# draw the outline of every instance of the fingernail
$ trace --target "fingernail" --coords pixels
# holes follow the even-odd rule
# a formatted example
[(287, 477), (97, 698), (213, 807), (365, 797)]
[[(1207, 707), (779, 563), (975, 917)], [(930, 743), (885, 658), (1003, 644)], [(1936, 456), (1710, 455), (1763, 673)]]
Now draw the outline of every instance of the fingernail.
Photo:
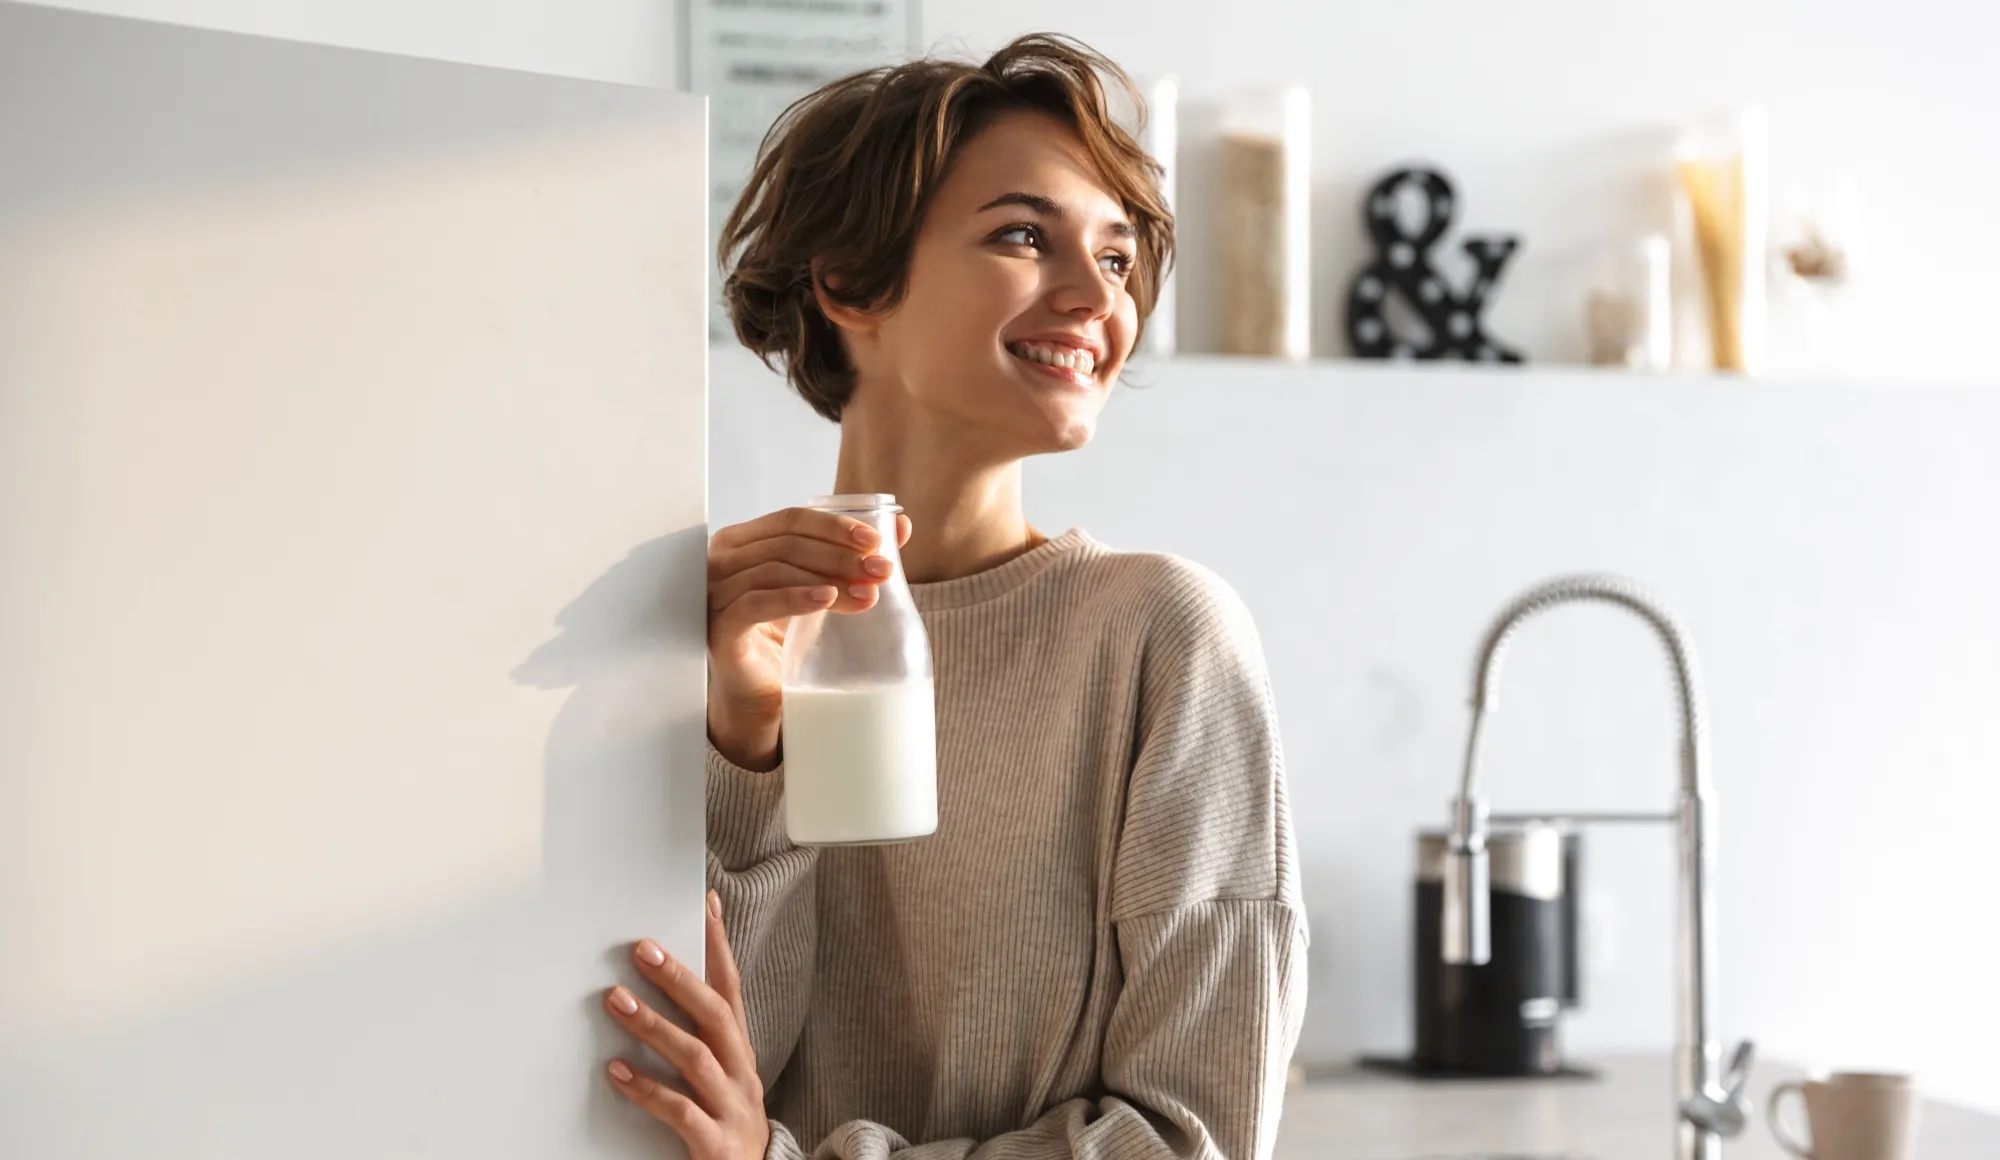
[(873, 592), (873, 586), (866, 584), (856, 584), (849, 587), (848, 591), (851, 596), (858, 600), (866, 600), (870, 598)]
[(838, 589), (833, 586), (819, 586), (811, 589), (809, 595), (814, 603), (828, 603), (838, 598)]
[(878, 557), (870, 557), (863, 562), (863, 569), (871, 575), (884, 578), (888, 577), (892, 571), (892, 565), (886, 558)]
[(867, 526), (857, 525), (852, 529), (851, 534), (855, 542), (863, 546), (871, 546), (878, 540), (878, 533), (873, 529)]
[(621, 1061), (613, 1061), (609, 1066), (609, 1072), (615, 1080), (621, 1083), (628, 1083), (634, 1078), (634, 1074), (630, 1068)]
[(628, 1015), (635, 1014), (638, 1008), (637, 1002), (634, 996), (621, 986), (613, 988), (611, 995), (612, 1003), (616, 1009)]
[(714, 917), (719, 919), (722, 915), (722, 904), (718, 893), (711, 890), (708, 894), (707, 901), (710, 914)]
[(637, 952), (641, 960), (651, 965), (658, 966), (663, 965), (665, 961), (665, 954), (662, 948), (650, 941), (643, 941), (638, 945)]

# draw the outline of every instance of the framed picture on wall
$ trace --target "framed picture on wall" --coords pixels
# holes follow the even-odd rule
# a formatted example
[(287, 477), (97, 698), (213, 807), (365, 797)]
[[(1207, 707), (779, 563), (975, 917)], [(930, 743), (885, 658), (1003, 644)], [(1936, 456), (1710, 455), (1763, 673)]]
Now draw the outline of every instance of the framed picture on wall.
[[(916, 0), (685, 0), (682, 34), (683, 74), (689, 91), (709, 97), (709, 234), (711, 254), (724, 223), (746, 184), (765, 133), (791, 104), (826, 83), (865, 69), (909, 59), (918, 52), (918, 12)], [(731, 332), (726, 316), (720, 309), (720, 274), (711, 266), (710, 338), (726, 339)]]

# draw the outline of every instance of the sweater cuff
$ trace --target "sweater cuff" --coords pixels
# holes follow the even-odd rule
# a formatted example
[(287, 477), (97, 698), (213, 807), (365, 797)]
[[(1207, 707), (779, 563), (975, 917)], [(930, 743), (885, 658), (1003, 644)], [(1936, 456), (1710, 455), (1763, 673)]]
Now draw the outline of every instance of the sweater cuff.
[(711, 744), (707, 750), (706, 801), (707, 845), (727, 872), (738, 872), (796, 848), (786, 833), (783, 808), (783, 765), (766, 773), (748, 770), (729, 762)]
[(770, 1138), (764, 1160), (805, 1160), (805, 1153), (789, 1130), (776, 1119), (769, 1120)]

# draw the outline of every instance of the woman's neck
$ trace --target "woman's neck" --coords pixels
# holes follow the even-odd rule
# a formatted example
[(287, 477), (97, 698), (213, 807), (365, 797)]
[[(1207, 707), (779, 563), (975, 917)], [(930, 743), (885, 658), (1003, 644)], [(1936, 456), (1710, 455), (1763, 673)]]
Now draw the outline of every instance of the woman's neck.
[(933, 431), (914, 431), (901, 422), (894, 431), (860, 408), (850, 408), (844, 416), (834, 490), (840, 493), (893, 493), (913, 524), (913, 535), (901, 554), (906, 577), (917, 584), (956, 579), (994, 568), (1046, 541), (1027, 523), (1022, 501), (1020, 460), (993, 463)]

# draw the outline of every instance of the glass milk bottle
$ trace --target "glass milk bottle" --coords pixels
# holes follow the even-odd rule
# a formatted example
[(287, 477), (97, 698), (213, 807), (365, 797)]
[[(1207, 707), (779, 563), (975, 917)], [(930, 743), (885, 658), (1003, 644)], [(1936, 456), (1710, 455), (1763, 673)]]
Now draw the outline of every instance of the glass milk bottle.
[(809, 506), (869, 523), (882, 536), (877, 553), (895, 566), (891, 576), (880, 584), (876, 605), (858, 614), (819, 612), (791, 618), (782, 658), (784, 789), (787, 832), (793, 842), (804, 845), (867, 845), (900, 842), (932, 835), (937, 827), (937, 796), (934, 687), (929, 641), (902, 570), (897, 543), (897, 507), (891, 494), (820, 496)]

